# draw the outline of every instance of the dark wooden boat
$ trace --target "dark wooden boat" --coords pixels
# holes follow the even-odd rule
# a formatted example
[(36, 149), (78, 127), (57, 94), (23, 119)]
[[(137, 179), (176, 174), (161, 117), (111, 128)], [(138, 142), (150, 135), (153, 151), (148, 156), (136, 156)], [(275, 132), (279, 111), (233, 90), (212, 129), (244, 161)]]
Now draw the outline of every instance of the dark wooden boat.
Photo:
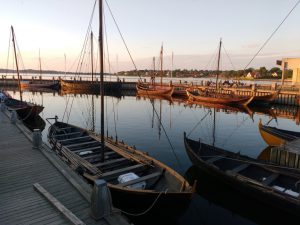
[(218, 93), (214, 91), (202, 91), (198, 89), (194, 89), (196, 90), (186, 90), (187, 95), (189, 99), (189, 101), (198, 102), (205, 102), (213, 104), (233, 105), (247, 105), (252, 101), (254, 97), (240, 97), (233, 94), (219, 93)]
[(300, 175), (299, 170), (292, 170), (285, 168), (280, 168), (270, 164), (263, 163), (254, 159), (231, 152), (197, 141), (187, 138), (184, 133), (184, 141), (187, 153), (192, 162), (200, 167), (211, 175), (229, 185), (233, 188), (243, 193), (256, 199), (256, 200), (272, 206), (277, 207), (287, 212), (299, 215), (300, 209), (300, 201), (299, 197), (300, 187)]
[(28, 81), (22, 80), (21, 82), (20, 80), (21, 89), (27, 89), (31, 90), (40, 89), (49, 89), (58, 90), (59, 88), (59, 81), (37, 81), (39, 80), (33, 81)]
[(174, 84), (173, 96), (183, 97), (187, 97), (187, 95), (186, 91), (189, 87), (190, 89), (190, 86), (185, 84)]
[[(102, 152), (100, 137), (91, 132), (69, 124), (60, 122), (56, 122), (49, 128), (48, 139), (50, 144), (57, 153), (68, 162), (69, 166), (75, 170), (79, 171), (88, 181), (92, 183), (97, 179), (104, 179), (107, 183), (111, 193), (114, 206), (130, 213), (141, 212), (147, 209), (158, 199), (152, 210), (156, 212), (162, 209), (179, 213), (182, 207), (187, 206), (193, 193), (193, 189), (184, 178), (172, 169), (155, 159), (120, 142), (116, 142), (111, 139), (105, 139), (104, 161), (100, 161)], [(122, 176), (132, 177), (129, 181), (121, 182), (120, 180)]]
[(271, 93), (267, 93), (257, 92), (255, 91), (253, 94), (254, 97), (252, 103), (257, 104), (269, 104), (274, 102), (274, 101), (277, 97), (279, 93), (279, 91), (275, 91)]
[(8, 110), (12, 111), (13, 110), (17, 112), (17, 113), (22, 119), (33, 118), (37, 117), (43, 110), (44, 108), (43, 106), (28, 102), (19, 100), (12, 98), (8, 98), (4, 100), (4, 103), (8, 109)]
[(287, 142), (292, 141), (298, 138), (300, 138), (300, 132), (292, 131), (287, 130), (279, 129), (278, 128), (265, 125), (262, 124), (261, 120), (260, 120), (258, 125), (261, 136), (268, 145), (273, 146), (279, 146), (284, 144)]
[(163, 96), (167, 96), (171, 97), (173, 93), (174, 87), (172, 86), (167, 86), (163, 85), (146, 83), (138, 82), (136, 85), (137, 93), (140, 95), (152, 95)]

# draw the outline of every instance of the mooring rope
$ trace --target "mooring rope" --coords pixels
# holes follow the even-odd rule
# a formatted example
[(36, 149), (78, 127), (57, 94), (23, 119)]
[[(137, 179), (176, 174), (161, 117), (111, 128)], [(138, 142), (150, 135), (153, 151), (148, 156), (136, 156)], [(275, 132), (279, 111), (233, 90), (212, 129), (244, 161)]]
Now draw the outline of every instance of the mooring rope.
[(127, 215), (134, 216), (141, 216), (145, 214), (151, 210), (154, 206), (158, 200), (160, 196), (164, 193), (166, 194), (168, 190), (167, 188), (165, 191), (161, 191), (153, 202), (147, 209), (140, 213), (131, 213), (121, 210), (120, 211), (125, 214)]

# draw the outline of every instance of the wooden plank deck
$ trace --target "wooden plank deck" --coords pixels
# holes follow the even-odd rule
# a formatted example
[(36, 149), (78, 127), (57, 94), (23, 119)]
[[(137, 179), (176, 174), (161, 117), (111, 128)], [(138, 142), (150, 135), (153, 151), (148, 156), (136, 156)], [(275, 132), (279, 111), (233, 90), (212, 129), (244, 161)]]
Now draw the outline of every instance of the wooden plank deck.
[(0, 111), (0, 209), (0, 224), (70, 224), (72, 223), (46, 199), (40, 193), (34, 189), (33, 184), (38, 183), (41, 185), (52, 195), (85, 224), (128, 224), (125, 218), (117, 214), (101, 220), (96, 221), (90, 217), (90, 199), (91, 187), (87, 184), (64, 164), (56, 155), (44, 146), (40, 150), (32, 148), (32, 144), (20, 128), (21, 125), (17, 121), (17, 125), (11, 123), (6, 114)]

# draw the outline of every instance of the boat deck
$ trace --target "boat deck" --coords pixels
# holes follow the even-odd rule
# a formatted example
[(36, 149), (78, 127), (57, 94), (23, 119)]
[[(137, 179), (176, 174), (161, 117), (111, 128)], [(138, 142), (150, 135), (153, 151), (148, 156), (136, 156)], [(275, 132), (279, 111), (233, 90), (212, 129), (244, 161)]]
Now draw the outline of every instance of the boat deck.
[[(128, 224), (126, 219), (117, 213), (97, 221), (90, 217), (90, 201), (91, 187), (72, 171), (52, 152), (44, 144), (40, 150), (32, 148), (32, 144), (30, 140), (30, 135), (20, 122), (14, 124), (10, 123), (7, 112), (0, 112), (0, 161), (0, 224), (114, 224)], [(50, 200), (43, 195), (41, 188), (50, 195)]]

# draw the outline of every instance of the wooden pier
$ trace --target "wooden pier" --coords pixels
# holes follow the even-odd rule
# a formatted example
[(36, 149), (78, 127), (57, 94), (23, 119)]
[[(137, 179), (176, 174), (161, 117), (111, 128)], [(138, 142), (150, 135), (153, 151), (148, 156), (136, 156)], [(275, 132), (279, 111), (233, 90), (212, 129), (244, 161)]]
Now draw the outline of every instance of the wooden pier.
[(124, 224), (128, 225), (127, 219), (122, 216), (118, 210), (114, 209), (111, 214), (106, 216), (99, 220), (95, 220), (90, 216), (91, 212), (91, 197), (92, 187), (87, 184), (51, 151), (44, 143), (38, 148), (33, 148), (33, 144), (32, 133), (19, 121), (12, 123), (10, 119), (10, 114), (5, 110), (0, 112), (0, 161), (0, 224), (102, 224), (104, 225), (109, 224), (113, 225)]

